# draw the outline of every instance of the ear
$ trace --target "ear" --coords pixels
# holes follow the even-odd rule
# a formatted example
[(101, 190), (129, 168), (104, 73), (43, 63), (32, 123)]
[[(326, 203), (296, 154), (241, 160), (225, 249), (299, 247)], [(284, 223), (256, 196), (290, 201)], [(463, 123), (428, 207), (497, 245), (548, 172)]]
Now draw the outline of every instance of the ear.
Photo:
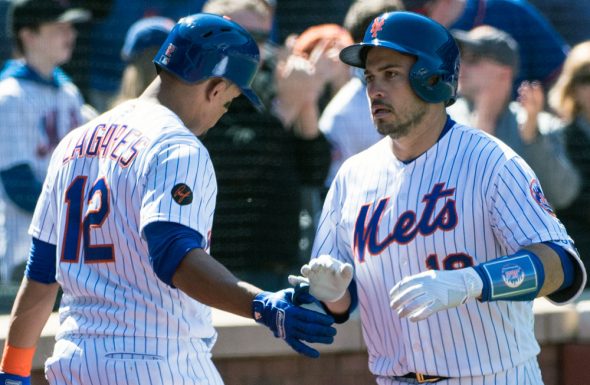
[(223, 91), (227, 88), (227, 84), (223, 79), (219, 78), (209, 78), (207, 82), (205, 90), (206, 90), (206, 97), (208, 101), (212, 101), (221, 95)]

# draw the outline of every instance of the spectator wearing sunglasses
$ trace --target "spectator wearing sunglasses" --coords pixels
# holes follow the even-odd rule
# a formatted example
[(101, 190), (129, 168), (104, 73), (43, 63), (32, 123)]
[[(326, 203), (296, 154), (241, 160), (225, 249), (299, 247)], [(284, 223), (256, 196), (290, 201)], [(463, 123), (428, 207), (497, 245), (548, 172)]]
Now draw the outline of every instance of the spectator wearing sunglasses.
[(490, 26), (479, 26), (468, 32), (457, 30), (452, 31), (461, 51), (461, 63), (459, 75), (459, 98), (455, 104), (448, 108), (448, 112), (457, 122), (477, 127), (507, 144), (529, 164), (539, 179), (549, 203), (556, 209), (568, 206), (576, 196), (580, 187), (579, 175), (565, 154), (565, 150), (560, 143), (562, 122), (558, 117), (543, 110), (545, 105), (544, 91), (539, 82), (524, 82), (519, 85), (517, 101), (511, 101), (511, 91), (514, 78), (519, 66), (518, 43), (507, 33)]
[(590, 251), (590, 193), (590, 41), (585, 41), (574, 46), (567, 56), (562, 72), (555, 85), (549, 92), (549, 105), (567, 122), (564, 131), (564, 139), (567, 155), (581, 176), (582, 184), (581, 190), (571, 204), (559, 210), (559, 217), (567, 228), (581, 254), (587, 257), (583, 258), (587, 271), (590, 267), (590, 261), (586, 252)]

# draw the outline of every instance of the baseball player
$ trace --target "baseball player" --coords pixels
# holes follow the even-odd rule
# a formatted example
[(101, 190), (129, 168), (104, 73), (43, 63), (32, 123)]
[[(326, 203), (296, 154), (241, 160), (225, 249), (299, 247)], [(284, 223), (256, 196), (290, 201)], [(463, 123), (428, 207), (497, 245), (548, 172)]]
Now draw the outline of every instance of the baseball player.
[(70, 60), (76, 37), (73, 24), (90, 19), (90, 12), (79, 8), (68, 8), (60, 2), (51, 0), (19, 0), (10, 2), (8, 22), (15, 44), (22, 56), (22, 60), (9, 60), (0, 74), (0, 127), (3, 137), (0, 146), (0, 215), (2, 219), (0, 227), (0, 243), (4, 246), (0, 252), (0, 280), (6, 282), (14, 276), (22, 277), (23, 270), (15, 268), (25, 262), (30, 242), (27, 232), (51, 154), (58, 142), (69, 130), (83, 123), (83, 100), (77, 88), (58, 67)]
[(432, 20), (414, 13), (394, 12), (378, 16), (367, 30), (363, 42), (344, 48), (340, 54), (341, 61), (364, 70), (373, 121), (385, 139), (345, 162), (328, 192), (312, 252), (315, 258), (301, 269), (302, 277), (291, 277), (292, 283), (307, 282), (311, 294), (322, 301), (338, 322), (344, 321), (358, 301), (364, 338), (368, 348), (370, 369), (380, 385), (434, 382), (445, 384), (543, 384), (536, 357), (540, 348), (534, 337), (532, 299), (544, 295), (557, 304), (569, 302), (578, 296), (584, 286), (586, 274), (570, 238), (546, 201), (535, 175), (523, 160), (501, 142), (478, 129), (456, 124), (446, 115), (445, 106), (454, 103), (460, 55), (456, 43), (445, 28)]
[[(216, 195), (215, 175), (208, 153), (196, 136), (204, 134), (226, 111), (232, 100), (242, 93), (258, 108), (261, 102), (249, 86), (259, 64), (259, 50), (253, 38), (235, 22), (217, 15), (197, 14), (182, 18), (172, 30), (154, 60), (160, 74), (139, 98), (123, 103), (67, 135), (54, 152), (30, 229), (33, 240), (25, 277), (11, 315), (10, 328), (1, 364), (0, 384), (28, 384), (33, 354), (42, 328), (50, 313), (59, 285), (64, 289), (60, 309), (60, 325), (53, 354), (46, 362), (46, 376), (50, 384), (223, 384), (211, 360), (211, 351), (217, 335), (211, 321), (211, 306), (256, 320), (267, 326), (295, 350), (313, 358), (320, 354), (302, 341), (331, 343), (335, 334), (332, 317), (294, 306), (292, 288), (271, 294), (239, 280), (208, 254)], [(298, 299), (304, 303), (314, 301), (308, 293)]]

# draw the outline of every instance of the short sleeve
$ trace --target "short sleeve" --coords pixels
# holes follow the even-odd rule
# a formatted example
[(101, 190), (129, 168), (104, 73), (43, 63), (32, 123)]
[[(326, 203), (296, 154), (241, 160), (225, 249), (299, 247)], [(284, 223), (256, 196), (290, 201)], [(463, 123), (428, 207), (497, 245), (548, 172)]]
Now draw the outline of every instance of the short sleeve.
[(147, 224), (158, 221), (174, 222), (190, 227), (202, 235), (204, 239), (208, 239), (212, 224), (217, 188), (215, 175), (209, 154), (200, 142), (195, 137), (194, 140), (184, 139), (165, 142), (156, 149), (145, 172), (145, 190), (142, 200), (141, 207), (140, 232), (144, 229)]
[(530, 244), (548, 241), (570, 241), (565, 229), (557, 218), (551, 206), (545, 197), (541, 186), (534, 173), (522, 158), (515, 156), (505, 162), (497, 174), (493, 181), (492, 195), (489, 199), (491, 203), (491, 214), (494, 231), (496, 236), (509, 253), (513, 253), (522, 247)]

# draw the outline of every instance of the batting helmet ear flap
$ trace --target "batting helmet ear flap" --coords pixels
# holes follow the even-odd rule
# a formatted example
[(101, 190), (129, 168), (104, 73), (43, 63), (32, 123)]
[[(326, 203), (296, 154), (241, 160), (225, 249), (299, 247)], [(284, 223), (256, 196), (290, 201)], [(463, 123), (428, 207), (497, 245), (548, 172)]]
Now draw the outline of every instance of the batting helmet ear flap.
[(423, 100), (430, 103), (436, 103), (445, 102), (445, 106), (449, 106), (454, 103), (457, 97), (457, 92), (459, 57), (457, 55), (456, 62), (453, 66), (453, 70), (449, 71), (448, 69), (442, 68), (433, 69), (434, 67), (428, 63), (423, 63), (428, 60), (425, 60), (420, 57), (412, 67), (409, 76), (410, 84), (415, 93)]

